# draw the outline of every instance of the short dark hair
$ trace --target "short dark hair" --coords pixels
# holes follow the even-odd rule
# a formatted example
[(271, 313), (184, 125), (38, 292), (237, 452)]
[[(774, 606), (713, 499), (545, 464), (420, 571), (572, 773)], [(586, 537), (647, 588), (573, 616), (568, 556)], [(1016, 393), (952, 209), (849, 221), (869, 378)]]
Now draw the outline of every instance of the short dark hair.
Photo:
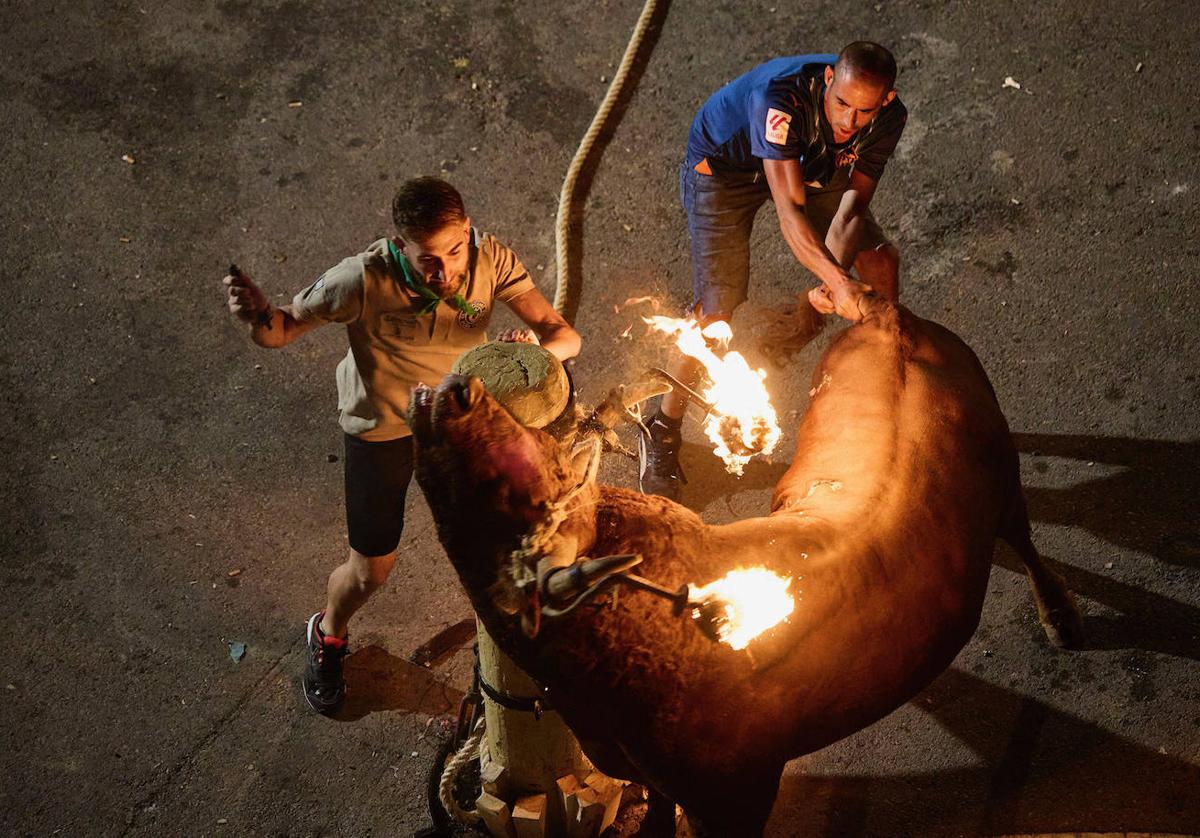
[(401, 234), (423, 239), (456, 222), (463, 221), (466, 217), (463, 201), (459, 192), (447, 182), (437, 177), (428, 176), (409, 180), (402, 184), (392, 200), (393, 220), (397, 229)]
[(896, 61), (889, 50), (877, 43), (868, 41), (856, 41), (844, 47), (838, 57), (835, 70), (845, 70), (852, 74), (869, 78), (883, 85), (886, 90), (891, 90), (894, 86), (897, 73)]

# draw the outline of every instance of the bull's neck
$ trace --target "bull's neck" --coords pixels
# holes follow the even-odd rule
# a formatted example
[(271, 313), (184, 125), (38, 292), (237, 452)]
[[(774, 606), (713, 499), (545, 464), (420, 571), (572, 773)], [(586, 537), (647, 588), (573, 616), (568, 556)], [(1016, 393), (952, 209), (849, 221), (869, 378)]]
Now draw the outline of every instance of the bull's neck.
[(556, 494), (554, 499), (528, 508), (525, 514), (517, 517), (498, 514), (443, 532), (443, 541), (451, 560), (477, 609), (481, 611), (495, 600), (516, 599), (513, 589), (523, 575), (519, 564), (534, 573), (540, 559), (554, 550), (563, 539), (576, 544), (582, 553), (595, 542), (595, 513), (598, 490), (594, 483), (589, 482)]

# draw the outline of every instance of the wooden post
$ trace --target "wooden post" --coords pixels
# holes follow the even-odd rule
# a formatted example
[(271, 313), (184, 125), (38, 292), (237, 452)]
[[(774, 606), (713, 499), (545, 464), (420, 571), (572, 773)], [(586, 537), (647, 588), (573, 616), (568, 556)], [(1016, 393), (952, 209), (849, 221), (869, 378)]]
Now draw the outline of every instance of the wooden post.
[(593, 838), (601, 833), (600, 826), (606, 814), (607, 807), (594, 788), (585, 787), (576, 792), (577, 808), (574, 822), (569, 826), (567, 834), (569, 838)]
[(608, 828), (615, 820), (618, 813), (623, 784), (598, 772), (594, 772), (585, 779), (585, 785), (595, 791), (604, 808), (599, 827), (600, 832)]
[(512, 821), (511, 807), (505, 801), (486, 792), (482, 792), (477, 800), (476, 808), (490, 834), (499, 838), (516, 838), (515, 828)]
[[(565, 826), (557, 780), (567, 774), (583, 777), (593, 772), (574, 737), (557, 713), (549, 710), (536, 720), (534, 713), (508, 709), (495, 703), (485, 695), (486, 750), (492, 762), (502, 767), (508, 792), (517, 797), (546, 794), (546, 836), (564, 835)], [(478, 639), (481, 678), (489, 685), (502, 693), (521, 698), (535, 697), (540, 693), (533, 681), (498, 648), (481, 622), (478, 627)]]
[(538, 794), (518, 799), (513, 808), (512, 822), (517, 838), (545, 838), (547, 834), (547, 804), (548, 796), (544, 794)]

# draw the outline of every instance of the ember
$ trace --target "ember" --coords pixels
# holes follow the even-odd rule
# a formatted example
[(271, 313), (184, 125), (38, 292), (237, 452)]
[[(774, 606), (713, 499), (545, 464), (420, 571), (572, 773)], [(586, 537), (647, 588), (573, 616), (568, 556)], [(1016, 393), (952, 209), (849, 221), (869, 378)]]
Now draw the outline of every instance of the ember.
[(773, 451), (781, 435), (774, 408), (770, 404), (765, 385), (765, 371), (752, 369), (740, 352), (728, 351), (722, 356), (717, 356), (709, 345), (715, 342), (727, 347), (732, 335), (729, 325), (722, 321), (712, 323), (702, 331), (694, 320), (655, 316), (642, 319), (654, 329), (676, 336), (676, 345), (685, 354), (698, 360), (703, 364), (712, 383), (703, 395), (713, 408), (705, 422), (706, 433), (715, 446), (714, 453), (724, 461), (729, 472), (740, 476), (746, 463), (756, 454), (768, 455)]
[(737, 569), (707, 586), (691, 588), (689, 596), (692, 603), (700, 603), (693, 610), (693, 618), (707, 622), (713, 627), (718, 639), (736, 650), (744, 649), (757, 636), (776, 625), (794, 611), (794, 598), (787, 592), (792, 579), (779, 576), (764, 568)]

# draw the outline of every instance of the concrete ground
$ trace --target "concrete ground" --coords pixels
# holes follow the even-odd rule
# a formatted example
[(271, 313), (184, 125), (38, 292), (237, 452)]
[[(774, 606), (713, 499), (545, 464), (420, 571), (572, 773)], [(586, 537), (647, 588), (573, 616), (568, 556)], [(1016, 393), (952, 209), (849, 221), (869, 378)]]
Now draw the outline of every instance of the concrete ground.
[[(331, 327), (277, 353), (255, 348), (225, 311), (218, 280), (232, 259), (282, 302), (330, 265), (388, 231), (390, 193), (407, 176), (443, 172), (463, 190), (474, 220), (512, 245), (552, 293), (553, 221), (560, 181), (621, 54), (640, 7), (636, 2), (260, 2), (15, 2), (0, 10), (4, 315), (0, 322), (0, 566), (9, 642), (0, 661), (0, 833), (16, 835), (407, 834), (427, 824), (422, 781), (470, 675), (468, 638), (426, 669), (407, 661), (416, 648), (470, 612), (415, 488), (397, 572), (353, 626), (352, 701), (339, 721), (312, 715), (298, 694), (302, 622), (322, 604), (325, 577), (346, 551), (333, 371), (346, 339)], [(576, 370), (587, 401), (667, 352), (612, 309), (630, 295), (658, 293), (679, 309), (688, 301), (689, 262), (676, 173), (691, 115), (710, 91), (760, 60), (870, 37), (894, 48), (911, 120), (874, 205), (904, 253), (903, 300), (960, 333), (982, 358), (1018, 439), (1037, 543), (1065, 575), (1087, 613), (1088, 648), (1068, 654), (1047, 646), (1014, 555), (1000, 548), (979, 632), (948, 671), (912, 703), (859, 735), (788, 765), (768, 835), (950, 835), (1102, 831), (1200, 832), (1200, 328), (1196, 327), (1200, 127), (1195, 92), (1200, 24), (1191, 4), (1169, 0), (1070, 2), (707, 3), (677, 0), (590, 186), (583, 240), (585, 352)], [(786, 435), (777, 464), (753, 464), (740, 481), (723, 473), (691, 424), (686, 502), (713, 523), (761, 513), (795, 439)], [(787, 252), (768, 207), (756, 228), (752, 299), (735, 324), (753, 360), (756, 307), (775, 306), (812, 281)], [(822, 340), (767, 379), (782, 414), (794, 426)], [(612, 461), (606, 479), (631, 484), (631, 464)]]

